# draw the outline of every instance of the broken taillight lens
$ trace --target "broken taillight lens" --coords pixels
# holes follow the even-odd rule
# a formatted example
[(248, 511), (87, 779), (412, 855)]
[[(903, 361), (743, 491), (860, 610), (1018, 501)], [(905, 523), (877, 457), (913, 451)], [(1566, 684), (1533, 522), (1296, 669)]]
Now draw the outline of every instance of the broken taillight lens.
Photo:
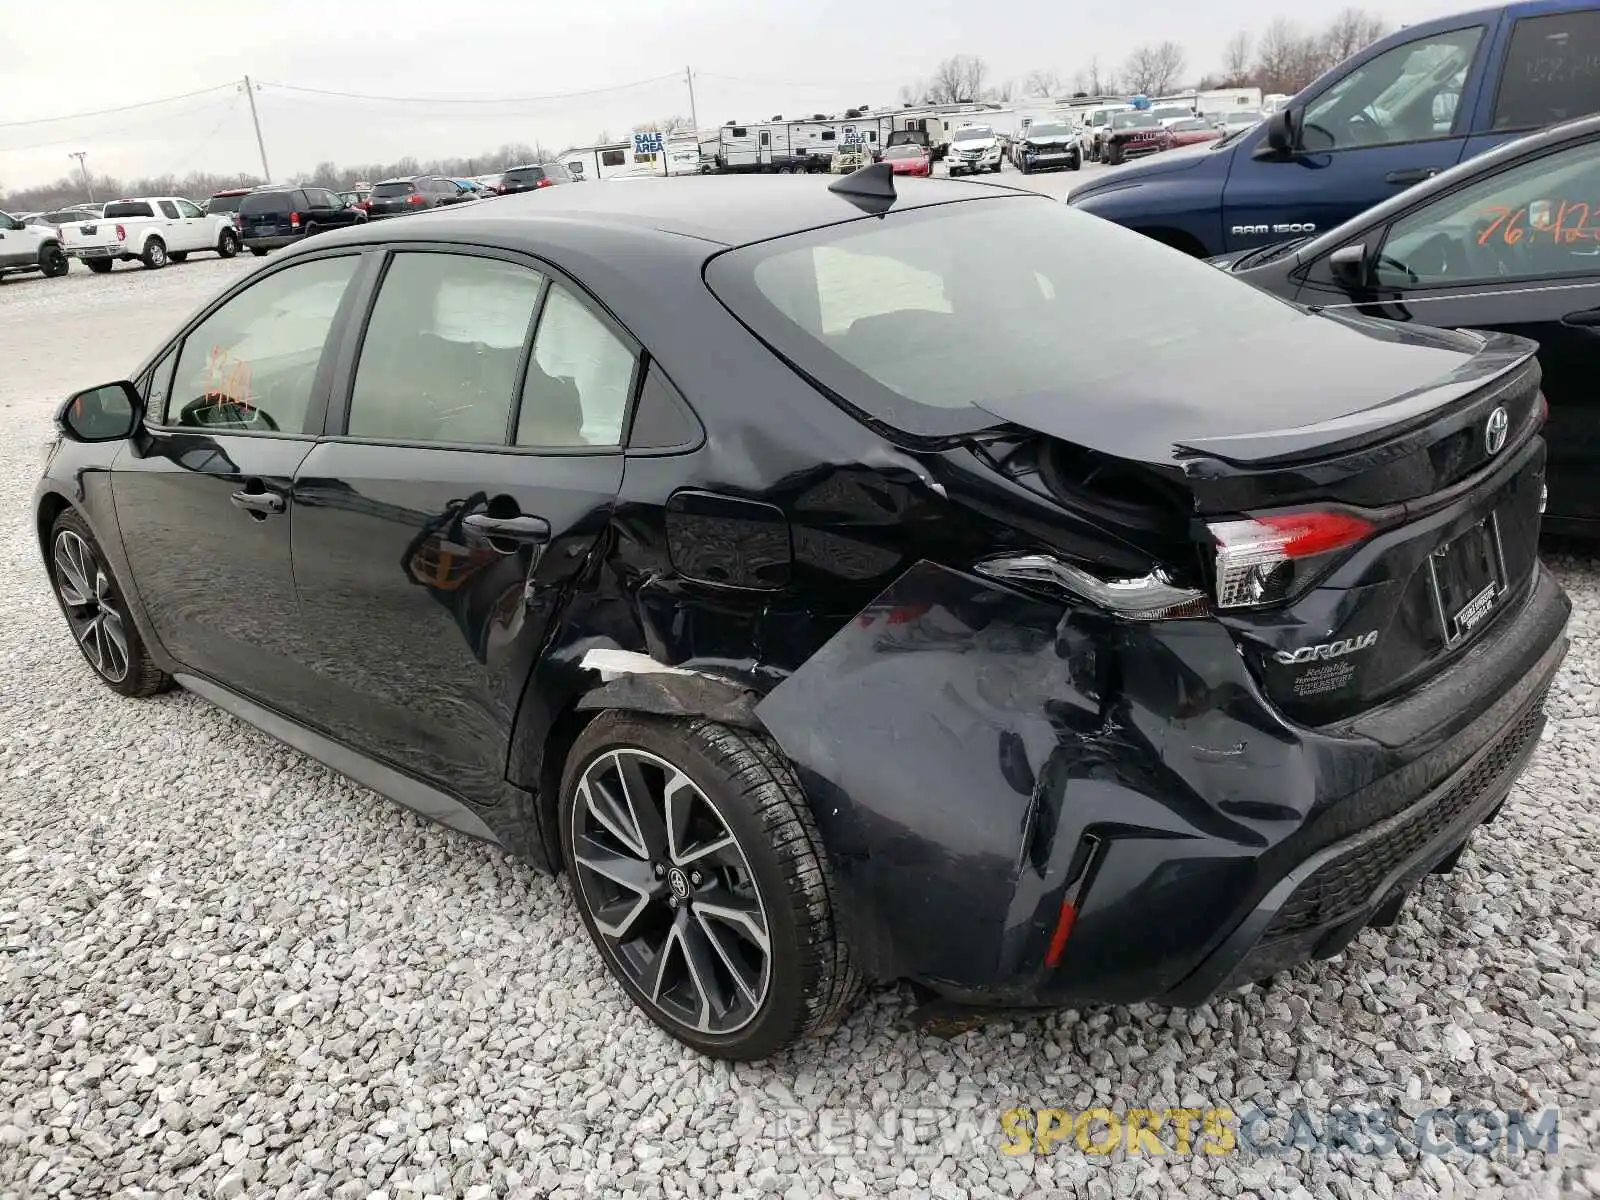
[(1213, 523), (1208, 528), (1216, 544), (1215, 564), (1217, 605), (1223, 609), (1269, 604), (1292, 597), (1313, 577), (1326, 568), (1337, 555), (1369, 538), (1375, 528), (1370, 522), (1350, 514), (1326, 511), (1268, 515), (1242, 520)]

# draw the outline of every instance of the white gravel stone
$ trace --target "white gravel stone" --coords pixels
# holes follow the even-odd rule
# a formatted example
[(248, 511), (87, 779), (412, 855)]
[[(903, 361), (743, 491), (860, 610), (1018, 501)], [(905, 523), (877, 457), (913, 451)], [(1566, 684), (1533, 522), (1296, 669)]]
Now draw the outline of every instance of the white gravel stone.
[[(1600, 566), (1588, 553), (1558, 553), (1552, 564), (1573, 598), (1572, 651), (1549, 697), (1549, 732), (1498, 821), (1480, 831), (1454, 874), (1427, 880), (1394, 928), (1364, 932), (1343, 955), (1181, 1014), (1146, 1005), (1015, 1019), (944, 1042), (903, 1031), (908, 995), (873, 993), (837, 1032), (766, 1065), (716, 1066), (673, 1044), (630, 1006), (596, 961), (560, 882), (412, 816), (183, 692), (137, 703), (109, 694), (82, 664), (49, 593), (26, 513), (52, 411), (65, 392), (123, 376), (186, 311), (259, 265), (248, 259), (0, 284), (0, 556), (0, 879), (0, 1196), (231, 1197), (543, 1197), (880, 1196), (1041, 1197), (1163, 1194), (1335, 1196), (1598, 1194), (1600, 1080)], [(1069, 1136), (1048, 1155), (1004, 1156), (999, 1113), (1015, 1107), (1284, 1107), (1296, 1095), (1321, 1113), (1333, 1104), (1561, 1108), (1561, 1153), (1475, 1163), (1468, 1154), (1322, 1154), (1087, 1158)]]

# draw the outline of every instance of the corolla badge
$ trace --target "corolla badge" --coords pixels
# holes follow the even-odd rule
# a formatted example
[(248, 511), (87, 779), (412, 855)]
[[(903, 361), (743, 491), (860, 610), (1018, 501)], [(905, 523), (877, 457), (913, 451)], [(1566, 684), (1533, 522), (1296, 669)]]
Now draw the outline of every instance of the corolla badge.
[(1496, 407), (1486, 421), (1484, 434), (1487, 453), (1492, 456), (1498, 453), (1506, 443), (1509, 427), (1509, 417), (1505, 407)]
[(1321, 660), (1331, 660), (1375, 646), (1379, 633), (1375, 630), (1355, 637), (1308, 646), (1295, 650), (1282, 650), (1274, 652), (1273, 657), (1277, 662), (1287, 665), (1301, 664)]

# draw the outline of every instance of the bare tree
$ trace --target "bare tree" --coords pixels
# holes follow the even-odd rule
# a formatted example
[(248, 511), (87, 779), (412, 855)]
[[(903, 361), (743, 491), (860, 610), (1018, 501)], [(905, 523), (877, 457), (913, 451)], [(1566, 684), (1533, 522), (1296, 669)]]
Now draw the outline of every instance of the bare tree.
[(1085, 70), (1079, 73), (1079, 79), (1087, 83), (1087, 87), (1077, 90), (1087, 90), (1090, 95), (1104, 95), (1117, 91), (1117, 78), (1115, 73), (1105, 68), (1102, 64), (1098, 54), (1094, 54)]
[(1009, 103), (1016, 97), (1018, 86), (1014, 80), (1007, 80), (990, 87), (979, 98), (985, 100), (1005, 103)]
[(666, 137), (671, 137), (692, 134), (696, 132), (693, 121), (689, 117), (681, 115), (676, 115), (663, 118), (655, 122), (655, 127)]
[(1156, 90), (1155, 85), (1158, 69), (1156, 48), (1146, 45), (1138, 48), (1129, 56), (1125, 63), (1123, 72), (1126, 88), (1130, 93), (1147, 95)]
[(1058, 72), (1053, 69), (1035, 69), (1026, 76), (1022, 85), (1023, 94), (1029, 96), (1046, 97), (1054, 95), (1061, 90), (1062, 81)]
[(1250, 75), (1252, 42), (1251, 35), (1246, 31), (1240, 31), (1230, 38), (1224, 50), (1223, 63), (1223, 86), (1242, 86)]
[(1342, 10), (1327, 27), (1321, 38), (1321, 66), (1324, 70), (1343, 61), (1383, 36), (1386, 31), (1386, 24), (1382, 17), (1359, 8), (1350, 7)]
[(1298, 25), (1286, 18), (1280, 17), (1270, 23), (1258, 42), (1255, 72), (1257, 85), (1267, 92), (1295, 93), (1308, 79), (1302, 78), (1319, 57), (1318, 39), (1305, 33)]
[(941, 62), (936, 69), (928, 86), (928, 99), (937, 104), (972, 102), (981, 98), (988, 72), (987, 64), (981, 58), (965, 55), (956, 55)]
[(1167, 40), (1155, 48), (1152, 63), (1154, 78), (1151, 85), (1155, 94), (1162, 95), (1167, 94), (1180, 85), (1182, 76), (1186, 66), (1186, 55), (1182, 47), (1173, 41)]

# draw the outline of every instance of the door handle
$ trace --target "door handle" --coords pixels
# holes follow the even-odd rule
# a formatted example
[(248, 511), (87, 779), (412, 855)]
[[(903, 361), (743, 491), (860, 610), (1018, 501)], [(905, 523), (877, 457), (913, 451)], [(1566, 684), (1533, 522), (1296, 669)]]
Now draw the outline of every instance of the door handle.
[(547, 542), (551, 533), (549, 524), (544, 518), (528, 515), (519, 515), (507, 517), (497, 517), (484, 513), (470, 513), (462, 519), (465, 528), (485, 538), (508, 540), (536, 544)]
[(285, 511), (286, 505), (283, 496), (270, 492), (254, 492), (241, 490), (232, 493), (231, 500), (235, 506), (253, 514), (266, 515), (280, 514)]
[(1600, 327), (1600, 308), (1592, 308), (1568, 314), (1562, 319), (1563, 324), (1576, 327), (1592, 328)]
[(1385, 181), (1391, 184), (1400, 185), (1409, 185), (1421, 182), (1430, 178), (1439, 173), (1439, 168), (1415, 168), (1392, 171), (1385, 176)]

